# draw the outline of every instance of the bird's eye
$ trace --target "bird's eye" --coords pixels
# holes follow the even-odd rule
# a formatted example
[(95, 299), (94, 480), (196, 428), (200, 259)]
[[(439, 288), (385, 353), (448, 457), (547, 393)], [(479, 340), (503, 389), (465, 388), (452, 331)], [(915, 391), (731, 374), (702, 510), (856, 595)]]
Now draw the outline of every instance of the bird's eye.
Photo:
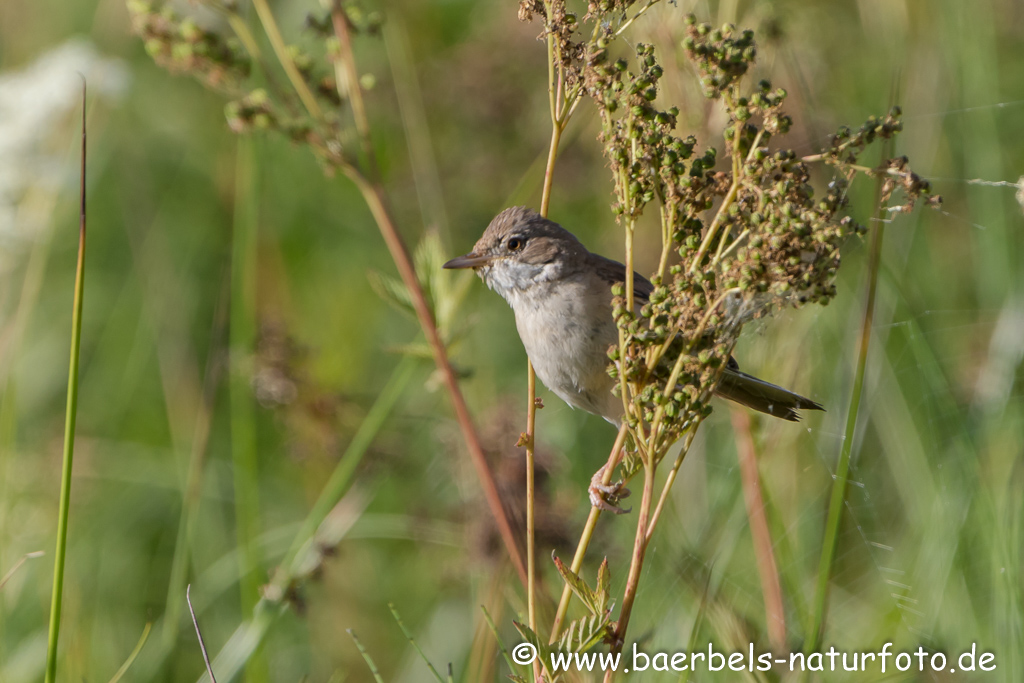
[(507, 248), (511, 251), (517, 251), (521, 249), (524, 245), (525, 240), (521, 238), (517, 237), (512, 237), (507, 240), (506, 244)]

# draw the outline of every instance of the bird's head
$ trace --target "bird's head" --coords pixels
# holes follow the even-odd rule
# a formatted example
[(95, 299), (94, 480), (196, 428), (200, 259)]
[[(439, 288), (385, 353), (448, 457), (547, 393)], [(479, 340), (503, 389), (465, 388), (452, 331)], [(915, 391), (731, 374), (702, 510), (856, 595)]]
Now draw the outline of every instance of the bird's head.
[(511, 303), (521, 294), (537, 285), (570, 275), (583, 266), (589, 253), (573, 234), (527, 207), (512, 207), (503, 211), (493, 219), (470, 253), (448, 261), (443, 267), (447, 269), (473, 268), (485, 283)]

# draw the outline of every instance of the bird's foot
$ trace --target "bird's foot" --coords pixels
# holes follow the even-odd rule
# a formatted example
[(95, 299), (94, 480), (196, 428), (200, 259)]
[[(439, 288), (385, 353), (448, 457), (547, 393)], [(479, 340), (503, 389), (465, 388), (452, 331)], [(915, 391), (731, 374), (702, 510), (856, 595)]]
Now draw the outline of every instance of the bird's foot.
[(603, 511), (613, 512), (617, 514), (627, 514), (631, 509), (623, 509), (617, 505), (618, 501), (629, 496), (630, 492), (621, 480), (610, 484), (604, 484), (603, 480), (607, 467), (607, 463), (593, 475), (588, 491), (592, 506)]

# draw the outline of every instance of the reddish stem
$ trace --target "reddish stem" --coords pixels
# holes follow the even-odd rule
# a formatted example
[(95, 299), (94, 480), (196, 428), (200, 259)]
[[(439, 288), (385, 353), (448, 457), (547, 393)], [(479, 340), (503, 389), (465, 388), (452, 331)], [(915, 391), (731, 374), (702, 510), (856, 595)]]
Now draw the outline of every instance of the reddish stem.
[(765, 605), (766, 620), (769, 639), (774, 650), (781, 651), (786, 647), (786, 623), (780, 581), (762, 494), (755, 445), (751, 432), (751, 422), (747, 413), (741, 408), (732, 408), (731, 417), (736, 439), (741, 477), (749, 523)]

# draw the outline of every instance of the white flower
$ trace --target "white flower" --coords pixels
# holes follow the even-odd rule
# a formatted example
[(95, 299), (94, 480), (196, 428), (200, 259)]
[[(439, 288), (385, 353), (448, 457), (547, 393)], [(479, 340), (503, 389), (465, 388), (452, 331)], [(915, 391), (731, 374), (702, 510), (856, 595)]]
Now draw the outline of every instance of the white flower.
[(125, 90), (128, 79), (127, 69), (121, 60), (105, 58), (87, 41), (76, 39), (52, 49), (27, 66), (0, 74), (0, 272), (24, 242), (32, 241), (47, 220), (32, 220), (21, 210), (23, 201), (30, 192), (40, 190), (52, 196), (59, 190), (68, 171), (66, 154), (70, 141), (76, 137), (74, 128), (69, 127), (71, 113), (81, 107), (82, 77), (86, 78), (90, 96), (116, 97)]

